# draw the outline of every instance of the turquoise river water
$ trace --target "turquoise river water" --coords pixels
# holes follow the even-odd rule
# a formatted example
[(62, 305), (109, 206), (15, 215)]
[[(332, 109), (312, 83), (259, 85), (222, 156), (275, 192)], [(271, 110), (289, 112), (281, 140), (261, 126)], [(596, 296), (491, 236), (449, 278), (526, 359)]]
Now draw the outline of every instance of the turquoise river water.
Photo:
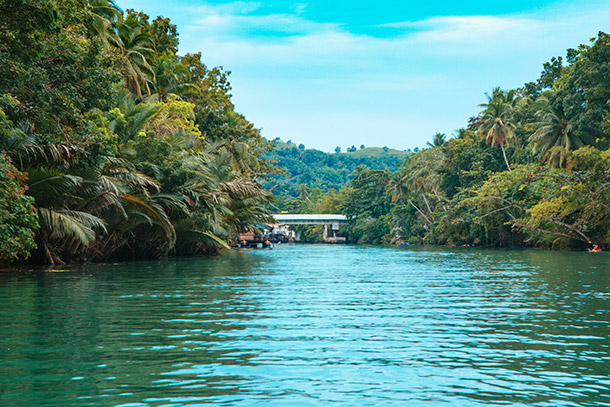
[(51, 271), (36, 270), (0, 273), (0, 406), (306, 406), (610, 406), (610, 253), (592, 254), (521, 250), (487, 250), (414, 247), (393, 248), (360, 246), (286, 245), (270, 250), (234, 251), (215, 258), (79, 266)]

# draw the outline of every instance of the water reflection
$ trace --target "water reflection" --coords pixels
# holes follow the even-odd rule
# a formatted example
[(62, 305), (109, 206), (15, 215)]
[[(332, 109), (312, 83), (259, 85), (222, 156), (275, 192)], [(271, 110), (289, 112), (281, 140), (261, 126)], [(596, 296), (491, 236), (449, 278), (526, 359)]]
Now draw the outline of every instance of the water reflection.
[(35, 405), (126, 405), (141, 406), (221, 404), (226, 405), (398, 405), (434, 405), (444, 403), (457, 406), (501, 404), (549, 406), (610, 404), (610, 257), (576, 253), (428, 248), (401, 249), (354, 246), (285, 246), (269, 251), (234, 252), (218, 258), (90, 266), (55, 272), (4, 275), (0, 287), (0, 335), (1, 339), (0, 404), (8, 406)]

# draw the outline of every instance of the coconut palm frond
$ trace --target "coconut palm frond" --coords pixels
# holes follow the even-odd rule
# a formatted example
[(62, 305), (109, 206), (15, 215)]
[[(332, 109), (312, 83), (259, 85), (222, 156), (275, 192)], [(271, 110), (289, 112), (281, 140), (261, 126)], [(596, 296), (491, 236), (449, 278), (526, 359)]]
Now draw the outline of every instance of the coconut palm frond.
[(182, 227), (182, 228), (177, 229), (177, 236), (179, 241), (186, 242), (196, 242), (221, 247), (226, 249), (230, 249), (230, 248), (226, 241), (221, 238), (213, 233), (208, 231), (200, 231), (195, 229), (187, 228)]
[(27, 182), (28, 194), (36, 199), (36, 206), (41, 207), (49, 205), (56, 207), (60, 207), (62, 202), (66, 201), (70, 195), (72, 195), (76, 189), (82, 185), (83, 180), (80, 176), (64, 174), (60, 171), (55, 169), (39, 168), (40, 169), (29, 170)]
[(174, 246), (176, 237), (174, 227), (167, 214), (160, 205), (150, 200), (149, 196), (141, 195), (125, 195), (121, 198), (126, 202), (127, 202), (137, 207), (141, 211), (145, 213), (154, 223), (163, 229), (169, 242), (170, 247)]
[(528, 140), (532, 145), (532, 153), (540, 153), (540, 161), (545, 161), (549, 167), (563, 167), (568, 160), (568, 156), (570, 152), (589, 144), (592, 144), (593, 141), (589, 135), (578, 134), (575, 128), (566, 117), (561, 106), (553, 106), (548, 99), (541, 98), (540, 102), (542, 106), (542, 110), (537, 113), (539, 121), (527, 125), (526, 130), (533, 131)]
[(220, 183), (222, 190), (235, 194), (242, 196), (248, 196), (257, 195), (263, 193), (264, 195), (264, 191), (254, 183), (247, 181), (237, 180), (232, 181), (226, 181)]
[(67, 143), (49, 144), (40, 144), (33, 140), (24, 140), (20, 142), (13, 143), (8, 151), (9, 155), (13, 161), (20, 169), (28, 168), (36, 168), (42, 166), (56, 165), (63, 166), (68, 166), (86, 152), (83, 148), (74, 144)]
[(48, 236), (52, 239), (73, 238), (85, 246), (91, 245), (96, 239), (96, 228), (106, 233), (106, 228), (103, 220), (91, 214), (84, 212), (69, 210), (53, 210), (46, 208), (38, 208), (39, 221), (42, 228), (49, 232)]

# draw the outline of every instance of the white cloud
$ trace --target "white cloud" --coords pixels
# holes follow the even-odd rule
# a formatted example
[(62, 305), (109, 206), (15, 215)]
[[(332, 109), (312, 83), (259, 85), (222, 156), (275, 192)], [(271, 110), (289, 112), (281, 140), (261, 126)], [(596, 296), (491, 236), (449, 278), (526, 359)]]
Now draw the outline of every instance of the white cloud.
[(374, 143), (402, 148), (421, 146), (437, 131), (449, 133), (465, 124), (469, 115), (475, 114), (485, 92), (495, 86), (514, 87), (536, 78), (543, 62), (595, 36), (598, 30), (610, 30), (610, 8), (603, 3), (594, 8), (543, 10), (530, 14), (499, 16), (447, 16), (384, 24), (384, 36), (356, 34), (339, 22), (318, 22), (307, 19), (302, 4), (284, 13), (267, 13), (263, 3), (235, 2), (219, 6), (210, 5), (189, 9), (190, 23), (183, 31), (181, 52), (202, 51), (208, 65), (222, 65), (231, 70), (236, 104), (256, 125), (264, 127), (264, 133), (268, 138), (280, 137), (331, 150), (340, 140), (354, 138), (349, 144), (371, 144), (370, 134), (375, 134)]
[(352, 33), (339, 23), (321, 23), (305, 19), (300, 13), (286, 14), (253, 14), (244, 10), (261, 11), (253, 5), (249, 8), (242, 5), (247, 3), (231, 3), (220, 7), (214, 6), (198, 7), (199, 15), (194, 15), (194, 22), (187, 27), (188, 38), (198, 38), (184, 46), (189, 51), (202, 48), (209, 57), (223, 61), (223, 65), (231, 65), (235, 60), (239, 65), (310, 66), (324, 65), (330, 68), (342, 66), (357, 70), (359, 66), (375, 66), (386, 60), (401, 66), (438, 59), (455, 58), (459, 60), (473, 59), (498, 55), (504, 59), (507, 52), (533, 53), (550, 48), (557, 43), (558, 34), (567, 39), (571, 37), (573, 47), (596, 30), (586, 34), (588, 27), (607, 25), (609, 13), (602, 14), (593, 11), (576, 19), (568, 16), (562, 19), (550, 20), (539, 17), (515, 16), (454, 16), (436, 17), (414, 22), (387, 23), (381, 26), (396, 28), (395, 36), (381, 37)]
[(307, 4), (303, 3), (298, 3), (293, 6), (293, 8), (294, 12), (298, 15), (302, 14), (306, 9), (307, 8)]
[[(221, 34), (226, 37), (232, 37), (243, 38), (244, 33), (254, 33), (253, 38), (260, 40), (270, 33), (276, 33), (288, 35), (315, 33), (321, 30), (332, 30), (337, 28), (339, 24), (312, 22), (300, 16), (307, 6), (303, 4), (294, 5), (293, 13), (280, 13), (264, 14), (260, 3), (248, 2), (233, 2), (220, 5), (206, 5), (188, 9), (194, 22), (187, 26), (187, 30), (203, 34), (217, 35)], [(256, 32), (264, 32), (263, 36)]]
[(532, 19), (511, 17), (493, 16), (483, 16), (452, 16), (434, 17), (418, 21), (412, 21), (389, 23), (378, 25), (382, 27), (413, 30), (420, 32), (435, 41), (457, 41), (485, 36), (501, 34), (507, 34), (516, 30), (521, 30), (535, 26), (538, 22)]
[(245, 15), (256, 11), (262, 7), (262, 3), (258, 2), (254, 2), (234, 1), (235, 2), (230, 2), (218, 4), (204, 4), (200, 6), (186, 8), (190, 14), (201, 14), (212, 13), (228, 15)]

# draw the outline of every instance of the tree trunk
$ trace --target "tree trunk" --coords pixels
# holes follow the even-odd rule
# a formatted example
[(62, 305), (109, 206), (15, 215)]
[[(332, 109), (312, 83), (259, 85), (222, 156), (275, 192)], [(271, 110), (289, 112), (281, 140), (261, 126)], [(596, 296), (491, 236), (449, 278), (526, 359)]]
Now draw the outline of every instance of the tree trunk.
[(427, 208), (430, 214), (431, 212), (432, 214), (432, 211), (430, 207), (429, 203), (426, 197), (424, 192), (422, 192), (422, 196)]
[[(537, 215), (542, 219), (554, 224), (565, 228), (579, 236), (570, 235), (566, 233), (545, 230), (526, 224), (522, 224), (517, 221), (513, 223), (513, 227), (522, 227), (538, 231), (542, 233), (567, 237), (585, 242), (591, 242), (591, 238), (574, 226), (558, 220), (542, 215)], [(502, 197), (492, 196), (486, 196), (485, 198), (498, 200), (523, 211), (523, 212), (527, 212), (527, 208)]]
[(506, 153), (504, 147), (505, 146), (501, 143), (499, 143), (501, 148), (506, 165), (508, 169), (508, 171), (511, 171), (511, 168), (507, 159)]
[(423, 211), (422, 211), (410, 200), (408, 200), (409, 204), (410, 204), (415, 208), (417, 212), (421, 214), (425, 220), (429, 223), (431, 223), (430, 219), (425, 215)]

